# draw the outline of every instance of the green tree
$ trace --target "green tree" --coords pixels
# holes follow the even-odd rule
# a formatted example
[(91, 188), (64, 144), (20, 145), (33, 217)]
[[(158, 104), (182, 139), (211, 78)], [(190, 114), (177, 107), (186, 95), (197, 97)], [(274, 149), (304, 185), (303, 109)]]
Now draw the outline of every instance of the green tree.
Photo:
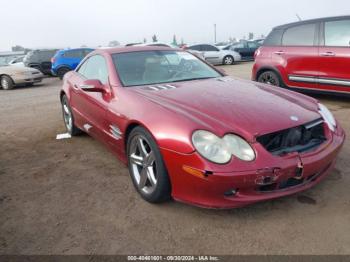
[(178, 45), (177, 42), (176, 36), (174, 33), (172, 44), (176, 46)]
[(158, 42), (157, 36), (154, 34), (152, 37), (152, 41), (154, 42)]
[(253, 40), (254, 39), (254, 35), (251, 31), (248, 36), (248, 40)]

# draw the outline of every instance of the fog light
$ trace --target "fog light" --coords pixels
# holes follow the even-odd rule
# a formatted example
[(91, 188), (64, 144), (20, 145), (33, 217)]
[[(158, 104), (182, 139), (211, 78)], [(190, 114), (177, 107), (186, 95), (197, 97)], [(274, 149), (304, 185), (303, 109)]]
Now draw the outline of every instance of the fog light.
[(228, 197), (231, 196), (235, 196), (238, 191), (238, 189), (231, 189), (227, 191), (223, 194)]

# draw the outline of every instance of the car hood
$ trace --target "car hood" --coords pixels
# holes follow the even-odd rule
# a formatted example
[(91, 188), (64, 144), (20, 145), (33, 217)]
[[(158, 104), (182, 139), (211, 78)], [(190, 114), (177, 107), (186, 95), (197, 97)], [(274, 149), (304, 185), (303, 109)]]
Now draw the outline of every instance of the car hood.
[(168, 85), (154, 85), (151, 87), (143, 87), (135, 88), (134, 90), (149, 100), (190, 119), (193, 124), (192, 129), (204, 129), (209, 130), (221, 136), (229, 132), (237, 133), (250, 141), (254, 141), (256, 136), (281, 130), (304, 124), (321, 117), (318, 113), (317, 101), (313, 99), (300, 94), (274, 87), (262, 84), (244, 80), (237, 80), (230, 77), (222, 77), (213, 79), (182, 82), (173, 83)]
[(0, 67), (0, 71), (1, 73), (12, 74), (20, 73), (25, 72), (38, 72), (38, 70), (33, 68), (26, 67), (22, 67), (14, 65), (7, 65), (9, 66), (4, 66)]

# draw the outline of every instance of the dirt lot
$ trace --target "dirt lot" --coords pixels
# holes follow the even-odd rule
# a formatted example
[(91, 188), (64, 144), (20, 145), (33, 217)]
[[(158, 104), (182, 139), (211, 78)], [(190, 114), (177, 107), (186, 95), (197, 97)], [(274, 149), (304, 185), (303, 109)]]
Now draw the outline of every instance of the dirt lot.
[[(239, 209), (222, 211), (201, 209), (172, 201), (161, 205), (152, 205), (142, 200), (134, 190), (126, 168), (100, 143), (87, 136), (63, 140), (55, 140), (55, 134), (65, 132), (58, 97), (61, 81), (55, 78), (48, 78), (41, 85), (30, 88), (20, 88), (10, 91), (0, 91), (0, 254), (221, 254), (350, 254), (350, 144), (348, 139), (339, 157), (336, 168), (326, 180), (312, 189), (300, 194)], [(318, 98), (330, 107), (345, 129), (350, 135), (350, 100), (320, 96)], [(245, 78), (250, 78), (251, 62), (237, 65), (224, 67), (228, 73)]]

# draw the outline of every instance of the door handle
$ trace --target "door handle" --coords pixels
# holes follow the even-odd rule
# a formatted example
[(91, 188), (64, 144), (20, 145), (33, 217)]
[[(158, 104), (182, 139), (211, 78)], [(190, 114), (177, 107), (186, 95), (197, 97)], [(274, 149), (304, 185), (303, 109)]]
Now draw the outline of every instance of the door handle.
[(320, 56), (328, 57), (332, 57), (335, 56), (335, 53), (331, 52), (324, 52), (326, 53), (321, 53)]
[(274, 54), (279, 55), (285, 54), (285, 52), (283, 51), (277, 51), (275, 52), (274, 53)]

